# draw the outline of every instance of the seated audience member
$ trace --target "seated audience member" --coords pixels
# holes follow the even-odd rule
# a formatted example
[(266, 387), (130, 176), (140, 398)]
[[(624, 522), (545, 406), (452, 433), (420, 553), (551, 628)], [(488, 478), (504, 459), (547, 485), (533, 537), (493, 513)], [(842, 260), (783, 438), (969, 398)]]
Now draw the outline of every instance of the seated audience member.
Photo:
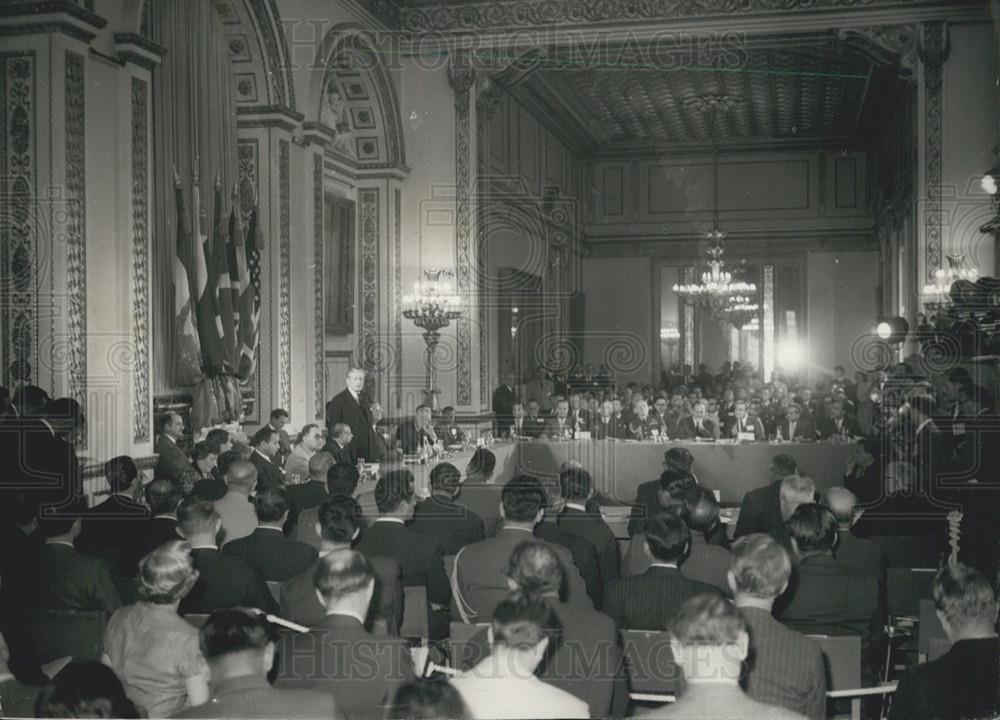
[(448, 620), (447, 609), (451, 594), (450, 584), (444, 568), (443, 556), (440, 545), (432, 538), (407, 527), (405, 523), (412, 518), (416, 500), (413, 474), (408, 470), (389, 470), (379, 478), (375, 491), (379, 515), (364, 534), (356, 549), (368, 557), (379, 556), (395, 558), (401, 566), (403, 587), (425, 586), (430, 611), (429, 618), (432, 640), (447, 637)]
[(528, 434), (529, 430), (525, 411), (523, 404), (519, 402), (515, 402), (512, 407), (511, 423), (510, 430), (510, 439), (525, 439), (530, 437)]
[(717, 428), (706, 416), (706, 404), (702, 400), (692, 404), (692, 414), (681, 419), (677, 428), (677, 438), (682, 439), (692, 439), (715, 440)]
[(443, 717), (452, 720), (474, 720), (458, 692), (451, 684), (443, 680), (427, 680), (417, 679), (399, 687), (387, 711), (386, 720), (438, 720)]
[[(39, 694), (34, 709), (34, 717), (43, 718), (139, 718), (148, 717), (127, 696), (119, 679), (111, 669), (95, 661), (73, 661), (64, 667)], [(11, 712), (5, 695), (3, 706), (5, 714)]]
[(636, 440), (647, 440), (651, 438), (653, 430), (659, 431), (658, 427), (654, 420), (650, 417), (648, 403), (640, 397), (635, 397), (632, 402), (632, 411), (628, 425), (628, 438)]
[(199, 481), (216, 477), (216, 469), (218, 456), (205, 441), (197, 442), (191, 452), (191, 463), (198, 476)]
[(199, 576), (195, 585), (181, 602), (181, 614), (196, 613), (208, 613), (215, 610), (238, 606), (257, 608), (270, 612), (277, 611), (277, 606), (260, 571), (236, 557), (222, 555), (215, 542), (221, 527), (221, 521), (212, 503), (195, 498), (189, 498), (181, 503), (178, 509), (178, 525), (181, 533), (191, 546), (191, 554)]
[(416, 408), (412, 418), (400, 424), (396, 431), (395, 440), (396, 445), (405, 454), (416, 454), (424, 446), (433, 446), (438, 440), (433, 427), (432, 418), (432, 411), (430, 407), (425, 405), (421, 405)]
[(641, 483), (637, 488), (637, 494), (629, 520), (628, 531), (630, 536), (640, 532), (646, 519), (659, 512), (662, 508), (660, 500), (660, 493), (672, 480), (680, 475), (689, 476), (697, 484), (697, 479), (693, 471), (693, 457), (688, 449), (677, 447), (666, 451), (664, 455), (664, 473), (671, 472), (670, 480), (665, 480), (662, 473), (659, 479)]
[(156, 440), (154, 446), (154, 451), (157, 455), (157, 463), (154, 469), (153, 477), (163, 477), (171, 479), (178, 483), (184, 493), (189, 492), (198, 478), (197, 474), (184, 451), (179, 447), (178, 442), (183, 437), (184, 423), (179, 413), (169, 412), (160, 416), (156, 422)]
[(752, 436), (754, 441), (760, 441), (768, 439), (760, 418), (749, 416), (749, 404), (744, 400), (737, 400), (734, 404), (734, 414), (722, 431), (722, 436), (727, 438), (738, 439), (741, 434), (747, 437)]
[(648, 569), (640, 575), (622, 578), (610, 585), (605, 594), (604, 612), (612, 617), (620, 629), (663, 630), (684, 600), (702, 593), (720, 593), (714, 586), (685, 577), (679, 570), (679, 564), (687, 554), (690, 544), (690, 533), (683, 521), (671, 512), (662, 512), (647, 520), (644, 532), (647, 551), (653, 560)]
[(485, 536), (491, 536), (499, 519), (499, 510), (501, 485), (496, 483), (494, 476), (496, 469), (496, 455), (487, 448), (477, 448), (467, 465), (461, 492), (462, 504), (478, 515), (483, 520)]
[(885, 571), (885, 561), (881, 547), (875, 542), (855, 536), (851, 530), (854, 520), (858, 501), (854, 494), (843, 487), (833, 486), (824, 491), (821, 503), (832, 512), (838, 523), (838, 538), (835, 550), (835, 559), (856, 573), (878, 576), (881, 580)]
[(42, 610), (100, 610), (113, 614), (121, 605), (121, 596), (104, 561), (78, 552), (73, 545), (83, 526), (79, 516), (83, 509), (82, 502), (60, 510), (63, 516), (45, 517), (39, 522), (39, 532), (44, 541), (29, 569), (29, 595), (31, 607)]
[[(360, 508), (356, 500), (347, 495), (335, 494), (318, 508), (317, 531), (322, 540), (318, 551), (320, 559), (338, 550), (350, 550), (352, 542), (359, 534), (360, 524)], [(402, 615), (403, 595), (399, 562), (394, 558), (375, 556), (368, 558), (373, 568), (376, 581), (374, 595), (366, 622), (366, 627), (373, 628), (376, 620), (382, 619), (389, 635), (397, 635)], [(280, 591), (280, 604), (282, 617), (310, 627), (317, 625), (325, 618), (325, 609), (315, 591), (314, 578), (318, 561), (297, 576), (282, 584)]]
[(845, 400), (834, 400), (829, 407), (829, 415), (819, 419), (817, 423), (817, 431), (821, 439), (857, 437), (859, 433), (856, 425), (852, 419), (846, 415)]
[(605, 522), (599, 512), (595, 513), (588, 511), (587, 504), (594, 494), (594, 484), (592, 476), (585, 469), (572, 467), (561, 470), (559, 477), (560, 488), (565, 503), (558, 517), (558, 524), (560, 529), (584, 539), (593, 545), (597, 553), (599, 577), (602, 588), (618, 578), (620, 574), (617, 542), (612, 531)]
[(843, 485), (858, 497), (859, 501), (865, 504), (875, 503), (883, 494), (882, 472), (882, 464), (875, 459), (881, 455), (880, 441), (870, 439), (855, 446), (852, 454), (847, 463), (847, 468), (843, 478)]
[(546, 420), (541, 414), (540, 403), (536, 400), (532, 399), (527, 402), (526, 415), (524, 419), (525, 436), (533, 439), (541, 437), (544, 433), (546, 424)]
[[(667, 470), (661, 478), (661, 482), (667, 483), (661, 487), (658, 495), (660, 506), (658, 512), (669, 511), (682, 518), (685, 511), (684, 499), (688, 493), (699, 487), (691, 475)], [(623, 563), (623, 575), (628, 576), (639, 575), (646, 571), (652, 561), (645, 543), (645, 535), (641, 530), (632, 536)]]
[[(227, 491), (223, 497), (214, 503), (215, 510), (221, 520), (223, 534), (220, 541), (224, 544), (251, 535), (257, 527), (257, 521), (250, 498), (258, 484), (259, 472), (250, 461), (239, 460), (231, 465), (226, 473)], [(260, 486), (262, 489), (269, 486), (265, 484)]]
[(330, 430), (330, 436), (323, 449), (332, 456), (335, 463), (340, 463), (356, 465), (358, 460), (353, 444), (353, 432), (350, 425), (346, 423), (336, 423)]
[(817, 431), (811, 419), (802, 417), (802, 408), (795, 404), (790, 404), (785, 409), (785, 417), (776, 423), (776, 434), (786, 441), (794, 441), (798, 440), (811, 441), (817, 439)]
[[(320, 503), (303, 509), (296, 520), (293, 533), (295, 539), (319, 549), (321, 542), (320, 534), (317, 528), (319, 506), (330, 498), (340, 495), (351, 497), (355, 497), (360, 476), (356, 466), (342, 463), (328, 465), (329, 453), (318, 453), (311, 461), (311, 479), (309, 484), (314, 486), (322, 480), (325, 485), (324, 495)], [(309, 503), (315, 500), (318, 494), (313, 488), (309, 493)], [(325, 466), (327, 468), (320, 475), (320, 469)]]
[[(284, 688), (305, 688), (332, 693), (339, 709), (348, 718), (381, 718), (399, 686), (413, 680), (414, 670), (406, 644), (398, 638), (376, 637), (364, 629), (364, 622), (375, 588), (375, 577), (371, 564), (362, 553), (349, 550), (337, 550), (321, 558), (315, 573), (315, 588), (325, 604), (325, 619), (307, 635), (282, 634), (279, 656), (281, 660), (274, 686)], [(316, 673), (315, 668), (323, 668), (323, 673)]]
[[(335, 463), (333, 456), (329, 452), (319, 451), (311, 454), (307, 464), (307, 469), (303, 479), (286, 487), (289, 505), (289, 518), (285, 525), (285, 533), (290, 536), (295, 533), (299, 517), (306, 510), (317, 507), (329, 498), (327, 479), (327, 472)], [(290, 456), (286, 466), (296, 461)]]
[(700, 486), (694, 486), (684, 495), (682, 515), (690, 531), (690, 547), (688, 555), (680, 566), (681, 572), (685, 577), (712, 585), (725, 593), (729, 592), (727, 574), (732, 562), (732, 555), (726, 548), (711, 544), (706, 539), (719, 530), (719, 504), (712, 492)]
[(272, 687), (267, 678), (274, 662), (275, 648), (271, 629), (261, 616), (242, 609), (232, 609), (213, 612), (199, 631), (200, 649), (209, 666), (211, 676), (210, 699), (205, 703), (176, 714), (176, 718), (239, 718), (268, 720), (272, 718), (312, 718), (330, 720), (340, 714), (331, 693), (308, 690), (285, 690)]
[(290, 486), (307, 482), (310, 477), (308, 468), (311, 457), (323, 448), (325, 441), (325, 433), (319, 425), (311, 423), (302, 427), (296, 444), (285, 461), (283, 469), (285, 477)]
[(135, 558), (131, 551), (132, 539), (135, 531), (148, 517), (148, 508), (134, 499), (139, 477), (137, 466), (130, 456), (119, 456), (104, 463), (104, 471), (111, 493), (107, 499), (88, 509), (84, 514), (81, 532), (76, 541), (76, 548), (82, 552), (105, 559), (112, 570), (117, 575), (130, 576), (131, 565)]
[[(534, 536), (550, 544), (560, 546), (568, 550), (584, 582), (587, 592), (595, 607), (600, 608), (603, 598), (604, 584), (601, 582), (597, 549), (589, 540), (564, 530), (558, 523), (558, 518), (565, 505), (560, 486), (557, 482), (547, 484), (544, 488), (546, 503), (543, 509), (543, 519), (534, 527)], [(569, 462), (562, 465), (561, 470), (571, 467), (582, 469), (578, 464)]]
[[(534, 536), (534, 528), (542, 520), (546, 498), (545, 491), (538, 479), (521, 474), (507, 482), (501, 494), (501, 512), (503, 524), (493, 537), (466, 546), (456, 555), (454, 585), (456, 589), (455, 601), (459, 615), (467, 622), (483, 621), (491, 616), (498, 603), (507, 595), (508, 587), (504, 569), (515, 547), (525, 541), (546, 542)], [(593, 603), (571, 553), (565, 547), (549, 543), (560, 559), (566, 575), (566, 601), (590, 607)]]
[(213, 502), (222, 498), (228, 490), (225, 478), (232, 464), (245, 459), (242, 453), (235, 449), (230, 449), (219, 455), (212, 476), (197, 480), (190, 494)]
[(546, 656), (550, 644), (556, 641), (559, 622), (550, 606), (543, 599), (517, 592), (512, 594), (497, 605), (492, 620), (493, 642), (491, 655), (463, 674), (450, 680), (476, 719), (590, 718), (587, 703), (567, 692), (545, 682), (534, 675), (535, 670)]
[[(455, 421), (455, 409), (451, 406), (446, 406), (441, 412), (441, 421), (433, 428), (437, 437), (443, 440), (446, 445), (457, 445), (465, 442), (466, 436), (465, 434)], [(522, 407), (522, 416), (523, 414), (523, 405)]]
[(559, 440), (572, 439), (574, 436), (574, 428), (573, 419), (569, 417), (569, 402), (563, 398), (555, 402), (553, 414), (547, 421), (544, 435), (549, 439)]
[(249, 461), (257, 470), (258, 483), (261, 487), (273, 484), (284, 485), (284, 475), (278, 463), (281, 450), (280, 432), (268, 425), (258, 430), (251, 439), (252, 452)]
[(714, 594), (692, 597), (681, 605), (670, 627), (672, 655), (675, 663), (681, 667), (686, 681), (686, 691), (676, 702), (663, 708), (638, 713), (635, 717), (665, 717), (689, 720), (715, 719), (738, 720), (802, 720), (803, 716), (795, 712), (757, 701), (740, 689), (740, 680), (743, 664), (749, 653), (748, 626), (738, 610), (722, 596)]
[[(793, 509), (792, 505), (797, 499), (803, 502), (812, 502), (814, 498), (809, 488), (810, 482), (801, 482), (791, 479), (798, 476), (796, 460), (787, 454), (779, 454), (772, 459), (769, 468), (771, 483), (765, 487), (756, 489), (746, 494), (743, 499), (734, 534), (735, 538), (754, 533), (767, 533), (778, 539), (788, 550), (790, 546), (784, 524)], [(785, 478), (789, 478), (786, 486)]]
[(102, 659), (121, 679), (128, 697), (147, 712), (149, 717), (167, 717), (189, 705), (198, 705), (208, 700), (208, 670), (198, 646), (198, 631), (178, 614), (178, 606), (199, 579), (188, 543), (177, 540), (165, 544), (141, 559), (139, 570), (139, 603), (119, 609), (111, 619), (105, 632)]
[(880, 632), (881, 620), (879, 609), (879, 576), (858, 574), (836, 561), (833, 555), (838, 536), (837, 520), (828, 509), (816, 503), (807, 503), (799, 506), (787, 520), (788, 531), (797, 563), (788, 589), (779, 602), (780, 607), (776, 615), (791, 628), (807, 634), (862, 635), (863, 648)]
[(289, 514), (287, 492), (282, 486), (269, 486), (257, 493), (252, 502), (259, 526), (251, 535), (228, 543), (224, 546), (223, 555), (239, 558), (260, 571), (266, 581), (283, 582), (312, 566), (317, 558), (317, 551), (307, 544), (286, 538), (283, 529)]
[(594, 418), (591, 431), (593, 440), (605, 440), (624, 439), (627, 434), (627, 429), (619, 419), (615, 417), (613, 400), (605, 400), (600, 403), (597, 416)]
[(952, 646), (945, 654), (934, 660), (907, 670), (900, 679), (892, 702), (890, 720), (958, 720), (962, 718), (995, 717), (1000, 710), (998, 703), (998, 640), (995, 627), (997, 616), (997, 600), (991, 583), (976, 570), (961, 564), (947, 565), (939, 571), (933, 584), (933, 596), (937, 615)]
[[(145, 487), (144, 498), (149, 510), (149, 518), (135, 527), (131, 540), (136, 560), (133, 570), (137, 569), (139, 559), (166, 542), (180, 539), (177, 529), (177, 518), (176, 511), (182, 497), (180, 488), (176, 482), (166, 478), (156, 478)], [(134, 576), (134, 571), (129, 576)]]
[(788, 628), (773, 618), (772, 609), (775, 601), (787, 588), (792, 569), (791, 559), (783, 547), (769, 535), (756, 533), (738, 539), (733, 546), (733, 562), (728, 578), (735, 604), (747, 623), (750, 637), (750, 651), (744, 685), (746, 692), (757, 701), (794, 711), (814, 720), (822, 720), (826, 715), (826, 669), (821, 648), (815, 641)]
[(430, 472), (430, 483), (431, 497), (417, 502), (410, 527), (415, 530), (435, 539), (440, 545), (445, 556), (454, 555), (464, 546), (484, 539), (483, 521), (477, 514), (463, 505), (454, 501), (461, 493), (461, 472), (451, 463), (438, 463)]

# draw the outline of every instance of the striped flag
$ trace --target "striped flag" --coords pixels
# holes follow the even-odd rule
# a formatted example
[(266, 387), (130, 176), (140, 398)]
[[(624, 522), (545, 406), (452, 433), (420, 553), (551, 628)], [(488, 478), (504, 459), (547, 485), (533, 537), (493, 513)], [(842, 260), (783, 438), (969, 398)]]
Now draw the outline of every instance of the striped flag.
[(194, 319), (195, 308), (192, 298), (189, 278), (193, 255), (190, 221), (185, 205), (180, 179), (175, 168), (174, 175), (177, 212), (177, 228), (176, 249), (173, 260), (174, 318), (175, 356), (174, 381), (180, 385), (195, 385), (201, 378), (201, 347)]
[(248, 380), (254, 372), (256, 361), (256, 353), (259, 337), (260, 291), (260, 251), (264, 245), (261, 233), (257, 206), (255, 206), (249, 220), (244, 249), (247, 282), (245, 287), (241, 287), (240, 306), (240, 342), (241, 348), (239, 365), (236, 374), (241, 380)]
[(228, 224), (225, 220), (221, 185), (217, 181), (215, 186), (214, 203), (214, 237), (212, 251), (211, 280), (214, 285), (212, 292), (215, 303), (217, 332), (222, 341), (221, 369), (230, 374), (235, 370), (237, 362), (236, 351), (237, 341), (232, 292), (232, 283), (229, 260), (230, 237)]
[(211, 376), (216, 374), (221, 367), (222, 343), (216, 316), (215, 303), (209, 278), (208, 237), (202, 229), (206, 222), (205, 210), (201, 203), (199, 183), (196, 173), (193, 186), (194, 247), (194, 281), (197, 306), (198, 333), (201, 341), (203, 360), (203, 369)]

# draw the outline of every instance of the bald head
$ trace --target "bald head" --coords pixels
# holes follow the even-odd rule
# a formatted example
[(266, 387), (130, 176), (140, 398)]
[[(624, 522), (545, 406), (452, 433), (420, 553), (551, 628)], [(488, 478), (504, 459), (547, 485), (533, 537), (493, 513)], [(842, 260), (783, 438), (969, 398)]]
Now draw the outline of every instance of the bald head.
[(823, 494), (822, 503), (832, 512), (840, 526), (850, 526), (853, 519), (854, 510), (857, 504), (857, 497), (850, 491), (844, 487), (834, 486), (827, 489)]
[(227, 484), (230, 489), (241, 490), (249, 494), (253, 489), (256, 484), (257, 478), (257, 469), (253, 464), (245, 460), (240, 460), (231, 464), (226, 475), (226, 480)]
[(333, 456), (329, 452), (322, 451), (314, 454), (310, 459), (308, 465), (309, 479), (318, 482), (326, 482), (327, 472), (335, 463)]

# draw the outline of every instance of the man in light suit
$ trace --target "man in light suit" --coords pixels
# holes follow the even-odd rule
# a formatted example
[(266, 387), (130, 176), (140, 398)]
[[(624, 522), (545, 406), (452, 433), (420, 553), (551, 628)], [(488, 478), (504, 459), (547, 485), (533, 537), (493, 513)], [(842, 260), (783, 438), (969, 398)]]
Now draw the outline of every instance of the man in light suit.
[(753, 418), (749, 416), (748, 409), (748, 403), (743, 400), (737, 400), (734, 406), (734, 416), (728, 423), (723, 432), (723, 435), (728, 438), (737, 439), (740, 433), (751, 433), (755, 441), (762, 441), (767, 439), (763, 425), (759, 418)]
[(811, 441), (817, 439), (817, 432), (814, 424), (811, 419), (803, 418), (801, 408), (795, 404), (791, 404), (786, 407), (784, 419), (778, 421), (776, 427), (776, 433), (783, 439), (787, 441), (794, 441), (798, 440)]
[(326, 404), (326, 428), (331, 429), (338, 423), (344, 422), (350, 426), (352, 433), (351, 446), (356, 457), (369, 461), (378, 461), (373, 455), (372, 438), (374, 423), (369, 407), (369, 402), (364, 393), (365, 371), (359, 368), (351, 368), (346, 375), (346, 387)]

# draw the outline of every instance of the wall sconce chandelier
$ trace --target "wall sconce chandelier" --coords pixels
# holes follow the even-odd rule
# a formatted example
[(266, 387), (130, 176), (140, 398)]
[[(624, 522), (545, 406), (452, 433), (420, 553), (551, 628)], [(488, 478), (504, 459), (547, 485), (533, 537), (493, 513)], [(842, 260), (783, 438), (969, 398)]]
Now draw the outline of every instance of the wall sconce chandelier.
[(402, 315), (424, 331), (422, 336), (426, 345), (426, 378), (425, 401), (435, 412), (438, 408), (438, 399), (439, 391), (436, 386), (436, 370), (434, 362), (435, 352), (440, 339), (440, 331), (462, 315), (460, 307), (460, 298), (455, 289), (454, 283), (443, 281), (441, 277), (454, 278), (453, 271), (438, 269), (428, 269), (423, 272), (425, 280), (414, 283), (413, 293), (402, 296)]
[(969, 263), (965, 253), (946, 254), (947, 268), (941, 268), (935, 271), (933, 281), (924, 285), (921, 293), (928, 298), (924, 303), (926, 309), (930, 312), (937, 312), (950, 305), (951, 291), (954, 282), (962, 280), (974, 283), (979, 277), (979, 271)]

